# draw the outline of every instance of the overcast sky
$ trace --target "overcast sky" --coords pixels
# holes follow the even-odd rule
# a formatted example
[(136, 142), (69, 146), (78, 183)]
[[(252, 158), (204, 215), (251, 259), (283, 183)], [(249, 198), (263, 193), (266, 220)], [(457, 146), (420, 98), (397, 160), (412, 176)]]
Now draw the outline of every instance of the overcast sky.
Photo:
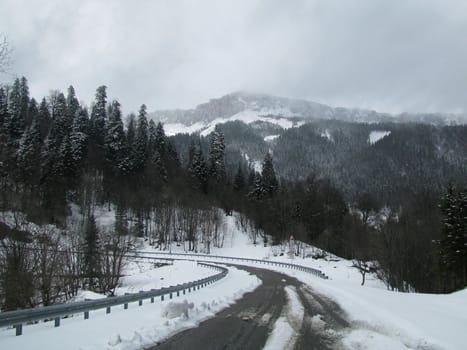
[[(334, 106), (369, 108), (384, 112), (421, 111), (467, 112), (467, 0), (317, 0), (313, 1), (253, 0), (146, 1), (140, 0), (52, 0), (48, 1), (0, 0), (0, 33), (5, 34), (15, 50), (10, 73), (28, 78), (32, 96), (40, 99), (52, 89), (65, 90), (71, 84), (75, 87), (78, 97), (89, 105), (98, 85), (107, 85), (109, 97), (119, 99), (125, 112), (134, 111), (144, 102), (150, 110), (170, 108), (189, 108), (213, 98), (238, 90), (244, 90), (312, 100)], [(0, 82), (10, 81), (13, 77), (1, 74)]]

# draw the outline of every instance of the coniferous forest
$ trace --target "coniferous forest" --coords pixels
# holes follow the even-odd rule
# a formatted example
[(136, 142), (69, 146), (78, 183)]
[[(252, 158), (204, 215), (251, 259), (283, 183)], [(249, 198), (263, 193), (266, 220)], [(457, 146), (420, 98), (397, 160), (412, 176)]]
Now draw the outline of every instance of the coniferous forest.
[[(0, 211), (11, 216), (12, 225), (0, 225), (0, 303), (3, 310), (54, 304), (72, 298), (81, 287), (112, 294), (118, 283), (125, 254), (132, 251), (135, 237), (143, 237), (159, 249), (166, 251), (171, 243), (183, 245), (187, 251), (199, 251), (200, 241), (207, 254), (211, 246), (222, 247), (223, 239), (219, 225), (221, 215), (237, 215), (239, 224), (253, 234), (253, 240), (259, 244), (275, 244), (286, 240), (291, 236), (353, 261), (362, 272), (375, 271), (388, 287), (402, 291), (449, 292), (467, 286), (467, 190), (462, 180), (448, 186), (443, 176), (454, 168), (459, 180), (466, 175), (465, 163), (431, 173), (435, 186), (421, 186), (409, 165), (399, 179), (383, 177), (366, 162), (366, 176), (346, 175), (356, 158), (348, 159), (348, 166), (341, 171), (331, 167), (319, 167), (317, 161), (321, 156), (319, 140), (311, 141), (298, 176), (291, 174), (299, 168), (290, 140), (299, 139), (289, 134), (278, 140), (286, 144), (281, 152), (270, 153), (267, 147), (259, 145), (254, 151), (263, 154), (262, 172), (255, 171), (231, 145), (230, 132), (219, 127), (208, 136), (188, 135), (165, 136), (164, 125), (149, 118), (146, 106), (142, 104), (137, 114), (123, 116), (120, 103), (107, 97), (106, 85), (98, 87), (90, 107), (81, 104), (72, 85), (66, 92), (55, 91), (40, 100), (30, 97), (27, 79), (23, 77), (0, 89)], [(116, 211), (115, 229), (106, 232), (99, 230), (95, 220), (95, 211), (102, 208)], [(382, 144), (378, 161), (382, 162), (391, 145)], [(462, 135), (461, 126), (443, 131)], [(383, 185), (391, 197), (384, 198), (378, 190)], [(401, 154), (392, 157), (405, 157), (407, 153), (393, 145)], [(356, 178), (350, 186), (341, 179)], [(288, 133), (306, 132), (306, 124), (301, 131), (293, 130)], [(415, 153), (425, 151), (422, 144)], [(358, 180), (366, 184), (358, 188)], [(417, 132), (429, 126), (419, 126)], [(286, 167), (286, 157), (292, 164)], [(24, 221), (35, 225), (24, 226)]]

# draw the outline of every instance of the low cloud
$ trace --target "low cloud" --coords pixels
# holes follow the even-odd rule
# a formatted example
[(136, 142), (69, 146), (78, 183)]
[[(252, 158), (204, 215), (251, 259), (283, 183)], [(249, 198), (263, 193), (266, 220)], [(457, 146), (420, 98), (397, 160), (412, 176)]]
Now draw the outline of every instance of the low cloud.
[[(109, 94), (122, 102), (125, 111), (136, 111), (141, 103), (146, 103), (150, 110), (166, 108), (188, 108), (212, 98), (237, 90), (247, 90), (313, 100), (336, 106), (359, 107), (391, 112), (414, 111), (467, 112), (467, 106), (467, 47), (463, 42), (467, 27), (467, 5), (464, 1), (397, 0), (393, 1), (371, 0), (341, 1), (337, 0), (291, 1), (147, 1), (45, 1), (3, 0), (0, 5), (2, 16), (0, 31), (7, 36), (16, 49), (11, 73), (29, 78), (32, 95), (39, 98), (53, 89), (65, 90), (70, 83), (74, 85), (80, 98), (90, 104), (96, 87), (103, 84), (109, 87)], [(1, 81), (11, 80), (11, 76), (1, 75)]]

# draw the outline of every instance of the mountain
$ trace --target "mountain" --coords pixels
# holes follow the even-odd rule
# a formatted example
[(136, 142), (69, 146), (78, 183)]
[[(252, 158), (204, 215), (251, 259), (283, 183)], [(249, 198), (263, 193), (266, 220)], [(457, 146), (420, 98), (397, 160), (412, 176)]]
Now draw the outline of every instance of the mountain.
[(404, 122), (412, 122), (438, 125), (467, 124), (467, 115), (436, 113), (420, 113), (414, 114), (406, 113), (395, 115), (368, 110), (337, 107), (336, 108), (310, 101), (243, 92), (235, 92), (199, 105), (195, 109), (181, 110), (164, 110), (152, 112), (150, 117), (165, 124), (167, 134), (172, 135), (178, 133), (199, 133), (204, 136), (210, 133), (217, 124), (238, 120), (248, 124), (255, 122), (264, 122), (279, 125), (283, 130), (302, 125), (313, 120), (336, 120), (365, 123)]
[[(151, 117), (163, 121), (167, 135), (180, 134), (174, 137), (182, 162), (186, 163), (190, 142), (198, 138), (198, 133), (202, 136), (207, 136), (217, 127), (225, 135), (227, 169), (231, 174), (235, 172), (240, 162), (246, 163), (257, 171), (261, 171), (261, 163), (266, 153), (271, 152), (278, 176), (286, 180), (302, 180), (310, 176), (329, 178), (351, 201), (362, 193), (372, 193), (383, 203), (398, 204), (411, 192), (429, 192), (442, 193), (448, 181), (466, 185), (467, 137), (467, 123), (461, 123), (464, 116), (443, 114), (410, 114), (392, 115), (365, 110), (334, 108), (314, 102), (238, 92), (202, 104), (192, 110), (162, 111), (153, 113)], [(208, 139), (202, 139), (204, 154), (208, 154)]]

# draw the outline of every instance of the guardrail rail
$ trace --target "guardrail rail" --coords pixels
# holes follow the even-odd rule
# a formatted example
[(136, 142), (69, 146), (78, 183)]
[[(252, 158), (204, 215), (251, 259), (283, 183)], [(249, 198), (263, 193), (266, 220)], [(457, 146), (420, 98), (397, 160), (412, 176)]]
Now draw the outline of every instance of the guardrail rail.
[[(143, 305), (143, 300), (150, 299), (153, 304), (155, 297), (161, 297), (162, 302), (167, 294), (171, 300), (175, 292), (178, 297), (181, 291), (184, 294), (193, 290), (199, 289), (215, 282), (225, 277), (228, 272), (227, 268), (200, 262), (197, 262), (198, 265), (219, 271), (218, 273), (208, 277), (194, 281), (178, 285), (136, 293), (126, 294), (122, 296), (116, 296), (93, 300), (33, 308), (2, 312), (0, 314), (0, 327), (9, 327), (13, 326), (16, 330), (16, 336), (22, 335), (23, 324), (33, 322), (45, 320), (54, 320), (55, 327), (60, 327), (60, 319), (74, 314), (83, 313), (85, 319), (89, 319), (89, 312), (93, 310), (106, 309), (107, 314), (111, 313), (111, 308), (120, 305), (124, 305), (124, 309), (128, 309), (128, 304), (132, 302), (138, 302), (139, 306)], [(175, 259), (165, 259), (173, 261)]]
[(190, 257), (198, 259), (201, 258), (207, 258), (221, 260), (226, 260), (242, 262), (249, 262), (288, 268), (305, 272), (309, 273), (317, 277), (324, 279), (328, 279), (328, 277), (321, 271), (317, 269), (300, 265), (270, 260), (262, 259), (243, 258), (237, 257), (214, 255), (206, 254), (184, 253), (159, 252), (149, 251), (142, 251), (138, 254), (145, 255), (154, 255), (175, 256)]

